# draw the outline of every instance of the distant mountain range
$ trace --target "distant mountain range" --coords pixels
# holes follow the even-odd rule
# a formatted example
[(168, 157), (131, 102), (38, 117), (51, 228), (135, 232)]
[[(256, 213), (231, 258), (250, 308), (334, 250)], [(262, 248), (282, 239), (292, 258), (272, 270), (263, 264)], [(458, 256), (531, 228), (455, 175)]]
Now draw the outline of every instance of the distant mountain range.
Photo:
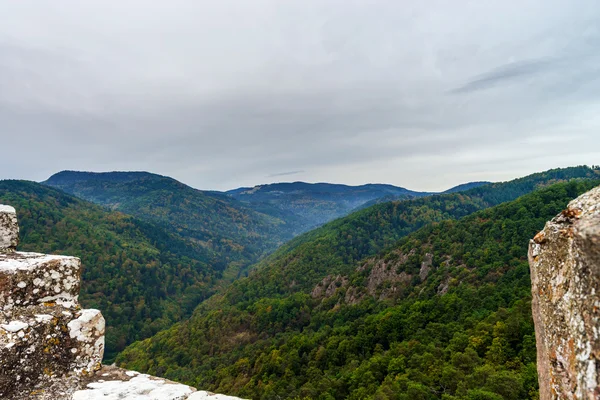
[[(272, 244), (280, 244), (296, 235), (340, 217), (347, 215), (358, 208), (382, 202), (403, 200), (427, 196), (435, 193), (420, 192), (385, 184), (371, 184), (352, 186), (339, 184), (294, 182), (269, 184), (235, 189), (225, 192), (196, 190), (171, 178), (146, 172), (111, 172), (99, 173), (72, 171), (62, 171), (52, 176), (43, 183), (92, 202), (157, 222), (172, 224), (179, 219), (178, 231), (185, 236), (190, 236), (202, 241), (215, 243), (214, 235), (226, 234), (228, 239), (236, 240), (246, 232), (228, 232), (229, 226), (237, 219), (253, 218), (258, 232), (270, 232), (265, 251), (273, 250)], [(454, 192), (484, 185), (490, 182), (474, 182), (460, 185), (445, 192)]]
[(408, 199), (426, 196), (430, 193), (417, 192), (391, 185), (379, 184), (370, 184), (358, 186), (351, 186), (338, 184), (295, 182), (291, 183), (279, 183), (256, 186), (252, 188), (241, 188), (228, 191), (228, 195), (254, 208), (259, 208), (263, 206), (269, 206), (292, 213), (300, 217), (304, 224), (298, 233), (323, 224), (332, 220), (346, 215), (356, 208), (367, 202), (384, 197), (389, 197), (395, 199)]
[[(261, 185), (250, 188), (240, 188), (228, 191), (227, 194), (242, 202), (249, 204), (254, 207), (260, 207), (260, 205), (267, 205), (299, 215), (309, 228), (321, 225), (334, 219), (345, 216), (354, 210), (382, 202), (404, 200), (428, 196), (436, 193), (414, 191), (404, 188), (386, 184), (368, 184), (357, 186), (352, 186), (339, 184), (294, 182), (292, 183), (280, 183)], [(452, 192), (464, 190), (486, 184), (490, 182), (474, 182), (458, 186), (447, 191)]]

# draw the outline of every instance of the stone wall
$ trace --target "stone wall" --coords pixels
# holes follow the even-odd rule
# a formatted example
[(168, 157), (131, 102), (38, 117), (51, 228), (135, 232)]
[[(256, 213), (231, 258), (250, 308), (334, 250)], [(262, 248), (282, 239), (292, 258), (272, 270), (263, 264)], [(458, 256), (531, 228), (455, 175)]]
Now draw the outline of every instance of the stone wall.
[(600, 342), (599, 338), (600, 296), (600, 188), (596, 188), (571, 202), (566, 210), (547, 223), (544, 229), (534, 237), (529, 246), (529, 259), (531, 271), (533, 304), (533, 315), (535, 324), (538, 355), (538, 368), (541, 400), (558, 399), (600, 399)]
[(77, 400), (112, 399), (162, 399), (166, 400), (237, 399), (232, 397), (196, 390), (188, 386), (114, 367), (109, 367), (101, 365), (104, 349), (105, 322), (99, 310), (82, 309), (78, 301), (82, 267), (79, 258), (17, 251), (19, 231), (16, 212), (11, 206), (0, 205), (0, 399)]

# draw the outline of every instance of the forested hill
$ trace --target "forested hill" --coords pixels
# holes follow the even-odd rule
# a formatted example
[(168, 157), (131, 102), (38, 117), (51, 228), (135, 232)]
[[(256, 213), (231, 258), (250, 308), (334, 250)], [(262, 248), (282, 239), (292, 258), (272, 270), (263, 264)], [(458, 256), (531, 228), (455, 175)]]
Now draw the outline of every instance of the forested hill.
[(447, 190), (442, 193), (452, 193), (464, 191), (478, 187), (486, 185), (491, 183), (492, 182), (484, 181), (480, 181), (476, 182), (471, 182), (463, 184), (458, 185)]
[(83, 279), (81, 291), (81, 301), (84, 307), (99, 308), (107, 320), (106, 349), (106, 360), (110, 360), (129, 343), (149, 336), (168, 327), (190, 313), (197, 304), (212, 293), (216, 282), (222, 277), (222, 271), (213, 267), (219, 263), (210, 250), (182, 239), (157, 226), (136, 219), (118, 212), (109, 212), (101, 207), (74, 197), (63, 192), (37, 183), (24, 181), (0, 181), (0, 203), (15, 206), (19, 217), (21, 243), (19, 250), (69, 255), (81, 257), (83, 265)]
[[(126, 349), (118, 358), (119, 364), (208, 388), (255, 399), (306, 397), (316, 399), (442, 399), (512, 399), (535, 398), (535, 346), (528, 302), (528, 269), (525, 261), (527, 240), (574, 197), (598, 184), (598, 171), (583, 167), (547, 171), (510, 182), (479, 187), (462, 194), (450, 194), (374, 206), (299, 237), (262, 262), (249, 278), (236, 281), (223, 293), (202, 304), (188, 320)], [(476, 211), (515, 198), (539, 188), (543, 189), (512, 202), (468, 216)], [(576, 181), (546, 188), (549, 184), (572, 179)], [(368, 259), (386, 247), (382, 258)]]
[(304, 222), (301, 231), (316, 227), (337, 218), (348, 215), (351, 211), (365, 203), (381, 198), (408, 199), (426, 196), (432, 193), (412, 191), (401, 187), (383, 184), (372, 184), (353, 186), (339, 184), (319, 183), (291, 182), (293, 183), (279, 183), (256, 186), (252, 188), (241, 188), (228, 191), (228, 195), (253, 207), (269, 206), (299, 215), (300, 220)]
[[(303, 232), (310, 228), (314, 228), (337, 218), (345, 216), (357, 210), (379, 203), (417, 198), (431, 195), (436, 193), (412, 191), (404, 188), (385, 184), (369, 184), (357, 186), (351, 186), (338, 184), (294, 182), (259, 185), (252, 188), (241, 188), (229, 191), (226, 193), (258, 210), (264, 207), (275, 208), (298, 215), (302, 224), (298, 232)], [(453, 187), (443, 193), (448, 193), (462, 191), (487, 184), (490, 182), (472, 182)]]
[(219, 269), (229, 267), (228, 273), (234, 277), (240, 270), (256, 261), (292, 237), (295, 231), (294, 221), (296, 217), (292, 215), (286, 215), (282, 210), (274, 210), (270, 215), (264, 212), (258, 212), (223, 194), (196, 190), (171, 178), (144, 172), (125, 172), (97, 173), (64, 171), (51, 176), (44, 184), (57, 188), (81, 198), (134, 216), (146, 221), (158, 224), (168, 230), (204, 247), (217, 255)]
[[(374, 205), (394, 201), (399, 201), (408, 199), (406, 196), (400, 196), (392, 194), (388, 194), (381, 197), (375, 198), (360, 205), (352, 211), (356, 211), (370, 207)], [(471, 182), (463, 184), (458, 185), (447, 190), (441, 193), (429, 193), (432, 194), (443, 194), (461, 192), (474, 188), (486, 185), (492, 183), (485, 181), (481, 181), (477, 182)]]
[[(404, 201), (390, 202), (376, 205), (331, 222), (322, 227), (304, 234), (290, 241), (281, 247), (277, 251), (255, 266), (256, 271), (266, 269), (272, 272), (263, 271), (252, 278), (262, 281), (262, 293), (276, 294), (306, 289), (327, 274), (340, 273), (347, 273), (357, 261), (374, 254), (396, 243), (398, 239), (432, 222), (460, 218), (476, 211), (518, 198), (523, 195), (552, 184), (573, 179), (595, 179), (600, 177), (600, 170), (583, 166), (560, 169), (555, 169), (506, 182), (489, 184), (471, 189), (465, 192), (444, 194)], [(230, 294), (236, 290), (237, 285), (233, 285)]]

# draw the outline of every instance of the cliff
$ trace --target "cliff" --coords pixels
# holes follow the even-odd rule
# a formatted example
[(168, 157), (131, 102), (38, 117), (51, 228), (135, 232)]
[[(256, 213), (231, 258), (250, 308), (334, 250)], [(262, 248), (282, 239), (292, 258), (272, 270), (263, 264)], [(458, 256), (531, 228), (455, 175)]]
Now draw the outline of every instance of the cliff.
[(164, 400), (237, 399), (232, 397), (200, 391), (185, 385), (101, 364), (104, 351), (105, 320), (99, 310), (81, 308), (78, 299), (82, 266), (80, 260), (74, 257), (21, 252), (17, 251), (19, 231), (16, 213), (13, 207), (0, 205), (0, 399), (74, 400), (113, 399), (159, 399)]
[(540, 400), (559, 399), (600, 399), (600, 340), (599, 336), (600, 298), (600, 186), (573, 200), (563, 212), (547, 223), (544, 229), (530, 242), (529, 255), (532, 283), (533, 311), (536, 333)]

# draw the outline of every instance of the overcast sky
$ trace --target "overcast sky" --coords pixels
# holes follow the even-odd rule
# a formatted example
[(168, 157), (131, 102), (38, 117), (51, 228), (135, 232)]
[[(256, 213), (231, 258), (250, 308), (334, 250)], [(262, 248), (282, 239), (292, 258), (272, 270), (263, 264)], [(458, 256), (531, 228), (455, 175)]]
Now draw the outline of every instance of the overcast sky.
[(312, 0), (130, 0), (0, 0), (0, 178), (43, 180), (59, 170), (144, 170), (168, 175), (200, 189), (225, 189), (278, 181), (321, 181), (354, 184), (373, 182), (391, 183), (417, 190), (440, 190), (470, 180), (503, 180), (558, 166), (600, 163), (600, 2), (596, 0), (392, 0), (388, 1)]

